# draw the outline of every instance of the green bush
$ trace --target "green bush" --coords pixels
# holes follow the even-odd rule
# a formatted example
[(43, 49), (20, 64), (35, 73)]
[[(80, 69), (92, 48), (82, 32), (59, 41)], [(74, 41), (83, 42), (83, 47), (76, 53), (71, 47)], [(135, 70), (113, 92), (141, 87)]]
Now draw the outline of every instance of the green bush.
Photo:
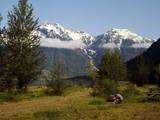
[(83, 87), (85, 85), (84, 80), (78, 80), (78, 86)]
[(65, 79), (67, 78), (67, 73), (62, 64), (59, 60), (58, 63), (58, 64), (52, 68), (51, 68), (50, 72), (48, 76), (44, 76), (44, 79), (45, 77), (47, 83), (47, 87), (51, 88), (53, 92), (53, 94), (58, 95), (62, 95), (62, 94), (67, 88), (68, 87)]
[(125, 101), (133, 101), (142, 100), (144, 95), (142, 94), (144, 93), (142, 93), (135, 88), (131, 86), (129, 86), (121, 92), (122, 95)]
[(16, 91), (8, 91), (10, 92), (6, 92), (0, 93), (0, 101), (5, 102), (16, 102), (20, 101), (20, 98), (16, 95), (18, 95), (18, 92)]
[(55, 95), (54, 91), (50, 88), (45, 88), (47, 89), (43, 89), (42, 92), (43, 95), (47, 95), (51, 96)]
[(93, 93), (91, 94), (96, 95), (101, 95), (107, 97), (108, 97), (112, 94), (115, 94), (119, 92), (118, 86), (118, 82), (117, 82), (113, 80), (108, 79), (106, 78), (107, 79), (97, 80), (97, 82), (94, 86), (93, 89)]

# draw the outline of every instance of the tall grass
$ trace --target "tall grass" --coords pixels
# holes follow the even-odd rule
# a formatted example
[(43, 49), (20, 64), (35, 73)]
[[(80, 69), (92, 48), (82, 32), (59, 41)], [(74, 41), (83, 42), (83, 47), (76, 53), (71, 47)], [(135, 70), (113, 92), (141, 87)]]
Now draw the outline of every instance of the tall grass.
[(0, 102), (16, 102), (20, 101), (20, 97), (18, 96), (18, 92), (16, 91), (7, 91), (9, 92), (4, 92), (0, 93)]
[(29, 90), (27, 91), (12, 89), (14, 90), (11, 90), (7, 92), (0, 92), (0, 102), (20, 102), (18, 101), (28, 100), (41, 97), (45, 95), (41, 92), (43, 91), (33, 91)]
[(141, 92), (135, 88), (131, 86), (128, 86), (127, 88), (121, 91), (121, 93), (123, 97), (125, 102), (128, 101), (141, 101), (145, 100), (145, 94)]

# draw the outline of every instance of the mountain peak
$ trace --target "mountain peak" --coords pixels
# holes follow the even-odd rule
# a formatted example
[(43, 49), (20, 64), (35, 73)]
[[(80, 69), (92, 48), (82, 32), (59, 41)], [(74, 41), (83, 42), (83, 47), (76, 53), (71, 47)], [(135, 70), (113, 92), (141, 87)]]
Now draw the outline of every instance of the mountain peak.
[(57, 28), (64, 28), (58, 23), (56, 23), (53, 25)]
[(144, 38), (135, 33), (134, 33), (127, 29), (118, 29), (114, 28), (108, 31), (109, 32), (104, 33), (104, 36), (107, 36), (105, 37), (109, 36), (110, 37), (110, 41), (114, 41), (118, 39), (119, 40), (125, 40), (129, 39), (135, 41), (133, 42), (140, 43), (145, 42), (145, 40), (150, 41), (152, 40), (145, 38)]
[(45, 24), (45, 26), (50, 24), (46, 19), (43, 23), (44, 26)]
[(127, 29), (122, 29), (112, 28), (112, 29), (107, 32), (110, 33), (108, 32), (112, 33), (110, 32), (115, 32), (119, 34), (124, 34), (129, 33), (136, 34), (132, 32)]

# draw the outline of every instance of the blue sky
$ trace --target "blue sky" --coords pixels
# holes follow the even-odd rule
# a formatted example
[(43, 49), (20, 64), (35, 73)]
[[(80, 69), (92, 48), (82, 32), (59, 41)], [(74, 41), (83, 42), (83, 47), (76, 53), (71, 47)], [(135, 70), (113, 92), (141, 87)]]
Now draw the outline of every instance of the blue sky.
[[(39, 24), (42, 24), (46, 19), (49, 23), (53, 24), (58, 23), (67, 29), (72, 29), (83, 30), (88, 33), (92, 35), (98, 35), (108, 31), (109, 30), (113, 28), (124, 29), (128, 29), (144, 37), (150, 38), (157, 39), (160, 37), (160, 7), (159, 9), (160, 4), (160, 0), (29, 0), (29, 3), (32, 3), (35, 10), (34, 11), (34, 15), (39, 18)], [(2, 26), (7, 24), (7, 12), (13, 10), (13, 5), (17, 5), (18, 1), (19, 0), (1, 0), (0, 3), (0, 12), (4, 18), (2, 22)]]

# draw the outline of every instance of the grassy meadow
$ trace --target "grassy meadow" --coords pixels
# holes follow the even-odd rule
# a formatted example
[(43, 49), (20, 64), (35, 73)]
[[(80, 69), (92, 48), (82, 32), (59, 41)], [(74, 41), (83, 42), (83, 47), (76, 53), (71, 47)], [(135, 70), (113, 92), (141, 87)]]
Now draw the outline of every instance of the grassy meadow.
[[(84, 87), (70, 87), (64, 92), (62, 96), (46, 95), (46, 87), (30, 87), (27, 93), (11, 93), (7, 96), (6, 93), (0, 93), (0, 119), (3, 120), (95, 120), (136, 120), (156, 120), (160, 119), (160, 102), (154, 101), (149, 102), (146, 100), (146, 96), (145, 92), (147, 92), (149, 87), (156, 87), (154, 86), (148, 86), (131, 88), (124, 86), (119, 89), (121, 89), (121, 93), (124, 97), (124, 101), (120, 104), (115, 104), (107, 103), (105, 96), (94, 97), (90, 95), (93, 89)], [(7, 99), (11, 101), (7, 103)], [(14, 96), (10, 95), (11, 94), (14, 94)]]

